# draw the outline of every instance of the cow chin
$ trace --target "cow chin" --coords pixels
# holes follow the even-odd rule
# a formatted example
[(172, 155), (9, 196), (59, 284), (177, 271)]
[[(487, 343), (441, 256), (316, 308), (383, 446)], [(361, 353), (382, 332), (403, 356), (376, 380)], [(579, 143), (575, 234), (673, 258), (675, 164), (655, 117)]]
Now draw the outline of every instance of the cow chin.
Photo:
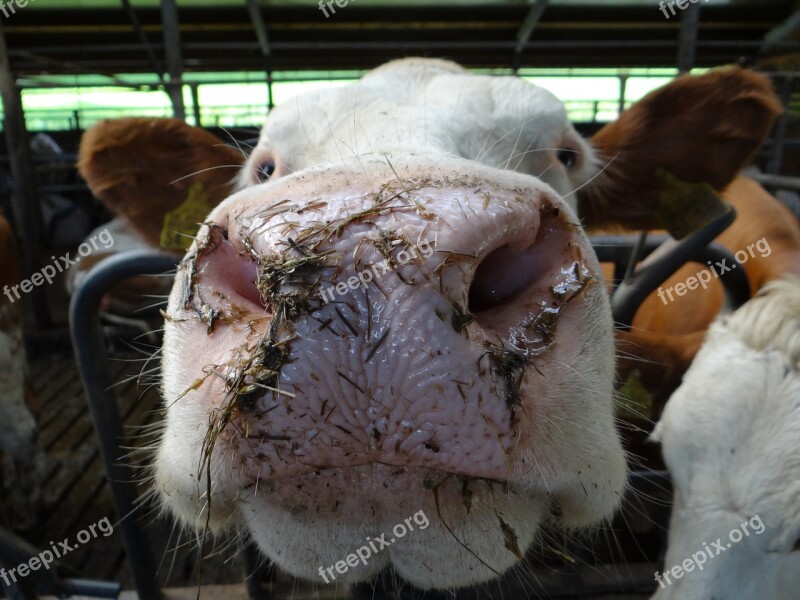
[[(530, 177), (454, 160), (447, 164), (417, 159), (359, 163), (351, 169), (313, 171), (241, 192), (215, 209), (179, 271), (169, 304), (163, 361), (166, 425), (157, 453), (155, 480), (164, 504), (185, 523), (198, 529), (248, 531), (267, 557), (292, 574), (321, 583), (320, 570), (339, 564), (325, 582), (367, 579), (389, 563), (401, 577), (422, 588), (461, 587), (496, 577), (521, 560), (544, 519), (565, 527), (589, 525), (611, 515), (625, 483), (625, 460), (613, 425), (612, 392), (614, 357), (610, 309), (597, 263), (572, 211), (546, 186)], [(382, 534), (389, 544), (354, 564), (340, 562)], [(353, 282), (342, 292), (327, 288), (327, 302), (304, 295), (307, 285), (317, 290), (321, 281)], [(376, 281), (361, 286), (356, 275), (382, 260), (394, 261), (390, 272), (373, 271)], [(285, 198), (309, 198), (308, 204), (290, 204)], [(396, 527), (405, 523), (409, 531), (398, 537)]]
[[(308, 475), (279, 488), (267, 486), (268, 491), (253, 491), (239, 500), (240, 511), (251, 535), (266, 556), (286, 571), (298, 577), (322, 582), (319, 572), (321, 566), (328, 580), (350, 583), (368, 579), (390, 564), (395, 572), (408, 582), (423, 589), (442, 589), (472, 585), (496, 577), (513, 566), (531, 543), (548, 510), (548, 501), (544, 496), (495, 481), (467, 479), (432, 470), (400, 469), (379, 465), (346, 469), (332, 469)], [(340, 573), (334, 566), (359, 550), (366, 559)], [(346, 490), (343, 494), (330, 494), (331, 489)], [(422, 493), (408, 494), (408, 489), (421, 489)]]

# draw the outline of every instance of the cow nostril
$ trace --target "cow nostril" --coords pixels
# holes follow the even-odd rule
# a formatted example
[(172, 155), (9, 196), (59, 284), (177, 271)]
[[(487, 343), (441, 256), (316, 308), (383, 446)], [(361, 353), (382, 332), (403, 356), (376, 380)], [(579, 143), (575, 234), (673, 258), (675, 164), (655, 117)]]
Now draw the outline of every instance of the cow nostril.
[(502, 305), (530, 286), (541, 273), (540, 259), (535, 241), (523, 250), (505, 245), (489, 253), (478, 266), (469, 290), (468, 300), (470, 312), (475, 313), (492, 309)]
[(257, 285), (258, 273), (257, 265), (251, 261), (241, 261), (244, 263), (234, 278), (231, 282), (232, 291), (240, 296), (251, 302), (264, 308), (266, 307)]
[(197, 267), (205, 292), (204, 297), (206, 301), (212, 301), (216, 298), (224, 298), (235, 304), (244, 303), (248, 309), (262, 311), (267, 308), (261, 296), (257, 283), (259, 274), (257, 263), (245, 254), (237, 252), (228, 238), (212, 230), (212, 238), (209, 244), (209, 250), (198, 257)]
[(541, 210), (539, 223), (530, 230), (519, 232), (501, 246), (487, 254), (477, 266), (468, 293), (468, 305), (470, 313), (487, 323), (494, 317), (500, 317), (502, 312), (525, 294), (536, 294), (538, 290), (545, 289), (556, 283), (564, 263), (564, 252), (570, 248), (569, 235), (572, 226), (566, 221), (557, 207), (549, 206)]

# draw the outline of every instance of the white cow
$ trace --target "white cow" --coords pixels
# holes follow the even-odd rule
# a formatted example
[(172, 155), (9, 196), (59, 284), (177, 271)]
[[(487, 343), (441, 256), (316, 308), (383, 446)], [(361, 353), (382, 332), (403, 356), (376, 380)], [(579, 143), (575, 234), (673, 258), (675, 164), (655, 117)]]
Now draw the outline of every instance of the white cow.
[[(625, 485), (627, 468), (612, 417), (613, 335), (607, 295), (597, 261), (574, 213), (574, 192), (598, 170), (592, 151), (569, 122), (563, 104), (549, 92), (517, 78), (474, 75), (447, 61), (411, 59), (386, 64), (353, 85), (305, 94), (274, 109), (242, 176), (243, 190), (218, 206), (209, 216), (177, 276), (169, 304), (163, 353), (163, 390), (168, 415), (156, 462), (155, 486), (163, 502), (185, 525), (215, 531), (233, 527), (248, 531), (268, 558), (293, 574), (322, 583), (358, 582), (390, 564), (402, 577), (425, 589), (471, 585), (496, 576), (518, 563), (545, 521), (575, 528), (610, 518)], [(402, 253), (430, 240), (436, 251), (405, 263)], [(396, 531), (414, 515), (420, 530), (399, 540)], [(335, 286), (337, 301), (320, 301), (317, 287)], [(370, 540), (381, 540), (367, 561), (355, 557)], [(387, 263), (367, 283), (357, 285), (369, 266)]]
[[(612, 422), (613, 349), (610, 318), (597, 264), (575, 216), (576, 195), (586, 223), (654, 227), (663, 193), (661, 171), (723, 190), (763, 140), (780, 106), (765, 77), (739, 69), (720, 69), (699, 77), (682, 77), (640, 101), (592, 139), (603, 160), (569, 123), (562, 103), (547, 91), (514, 77), (478, 76), (446, 61), (409, 59), (386, 64), (352, 85), (305, 94), (274, 109), (238, 181), (241, 192), (215, 208), (181, 268), (170, 301), (165, 334), (163, 373), (167, 417), (155, 467), (156, 489), (166, 507), (188, 526), (216, 531), (229, 527), (248, 532), (268, 557), (289, 572), (324, 583), (365, 580), (386, 565), (422, 588), (456, 587), (487, 580), (515, 565), (547, 519), (568, 527), (600, 522), (612, 513), (624, 486), (624, 459)], [(220, 156), (218, 140), (175, 120), (125, 119), (92, 128), (81, 147), (81, 170), (95, 193), (154, 244), (181, 213), (193, 216), (189, 186), (201, 185), (213, 207), (226, 195), (228, 182), (202, 181), (209, 173), (225, 175), (242, 163), (241, 156)], [(413, 516), (419, 534), (361, 560), (351, 552)], [(435, 251), (404, 260), (430, 242)]]
[(786, 600), (800, 597), (800, 278), (774, 281), (732, 315), (716, 321), (680, 386), (670, 399), (653, 436), (662, 442), (664, 456), (673, 478), (675, 492), (664, 572), (656, 575), (659, 585), (652, 600)]

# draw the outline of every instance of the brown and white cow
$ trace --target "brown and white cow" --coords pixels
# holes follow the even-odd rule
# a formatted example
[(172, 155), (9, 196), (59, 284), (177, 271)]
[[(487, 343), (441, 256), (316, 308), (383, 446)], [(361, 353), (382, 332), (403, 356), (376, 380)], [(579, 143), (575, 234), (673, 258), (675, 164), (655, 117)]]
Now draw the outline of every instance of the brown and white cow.
[[(591, 146), (574, 131), (561, 102), (541, 88), (512, 77), (477, 76), (445, 61), (410, 59), (382, 66), (354, 85), (307, 94), (273, 110), (239, 180), (248, 187), (214, 208), (181, 266), (168, 306), (163, 368), (167, 418), (156, 461), (155, 482), (164, 504), (187, 525), (216, 531), (231, 527), (248, 531), (268, 557), (291, 573), (314, 580), (325, 566), (337, 565), (369, 538), (379, 538), (420, 510), (431, 517), (431, 527), (343, 570), (327, 571), (337, 582), (364, 579), (390, 563), (401, 576), (423, 588), (455, 587), (485, 581), (517, 563), (546, 520), (569, 527), (596, 522), (612, 513), (623, 489), (625, 466), (612, 417), (613, 334), (599, 266), (574, 212), (578, 194), (603, 184), (613, 191), (584, 201), (597, 210), (620, 189), (636, 195), (641, 180), (625, 181), (626, 169), (606, 169)], [(685, 90), (704, 89), (681, 123), (720, 149), (722, 166), (705, 161), (718, 190), (727, 186), (764, 137), (776, 109), (768, 84), (745, 71), (732, 69), (683, 81)], [(151, 175), (154, 181), (172, 181), (192, 174), (176, 156)], [(709, 148), (682, 139), (683, 128), (672, 128), (685, 160), (703, 161)], [(126, 193), (148, 217), (165, 212), (133, 186)], [(707, 169), (673, 174), (688, 180), (708, 181)], [(151, 235), (163, 228), (163, 221), (150, 220)], [(434, 253), (415, 252), (425, 243)], [(708, 93), (709, 78), (720, 93)]]

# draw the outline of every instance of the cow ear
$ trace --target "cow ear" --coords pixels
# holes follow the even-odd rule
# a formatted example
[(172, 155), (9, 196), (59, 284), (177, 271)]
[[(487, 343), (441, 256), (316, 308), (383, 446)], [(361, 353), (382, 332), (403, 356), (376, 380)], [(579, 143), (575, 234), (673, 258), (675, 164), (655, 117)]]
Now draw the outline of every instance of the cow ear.
[(602, 128), (591, 140), (601, 158), (603, 171), (579, 193), (579, 214), (589, 228), (616, 224), (635, 229), (650, 229), (665, 226), (654, 218), (667, 177), (691, 184), (707, 184), (719, 191), (723, 190), (756, 152), (768, 134), (775, 118), (783, 110), (767, 77), (738, 67), (726, 67), (698, 76), (683, 75), (647, 95), (621, 114), (618, 120)]
[(150, 118), (123, 118), (99, 122), (88, 130), (82, 138), (79, 155), (78, 168), (91, 190), (111, 211), (124, 219), (153, 246), (178, 251), (186, 247), (207, 214), (234, 190), (235, 178), (246, 158), (242, 152), (227, 145), (210, 133), (176, 119)]

